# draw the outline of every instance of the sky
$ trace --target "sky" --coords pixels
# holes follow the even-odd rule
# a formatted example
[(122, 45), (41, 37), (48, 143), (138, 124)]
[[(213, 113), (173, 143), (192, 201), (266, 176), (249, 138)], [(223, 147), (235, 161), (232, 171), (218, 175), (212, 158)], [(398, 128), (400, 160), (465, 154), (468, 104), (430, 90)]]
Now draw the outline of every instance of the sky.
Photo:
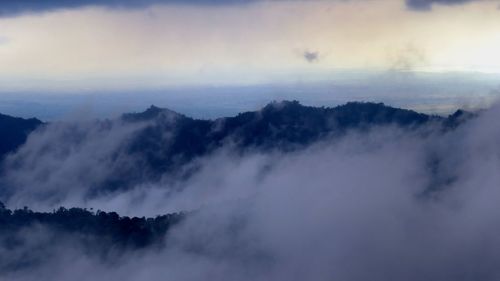
[[(69, 1), (63, 0), (3, 0), (0, 6), (0, 100), (4, 103), (9, 102), (12, 95), (26, 94), (15, 100), (28, 101), (26, 93), (38, 95), (56, 94), (65, 96), (85, 93), (158, 91), (181, 87), (225, 87), (285, 84), (289, 85), (343, 80), (356, 81), (373, 72), (404, 73), (420, 72), (433, 74), (454, 73), (472, 73), (500, 77), (500, 56), (496, 55), (500, 47), (500, 1), (492, 0), (251, 0), (121, 0), (108, 1), (86, 0)], [(482, 95), (499, 91), (493, 85)], [(17, 105), (13, 113), (22, 114), (21, 107)], [(447, 92), (461, 89), (451, 87)]]

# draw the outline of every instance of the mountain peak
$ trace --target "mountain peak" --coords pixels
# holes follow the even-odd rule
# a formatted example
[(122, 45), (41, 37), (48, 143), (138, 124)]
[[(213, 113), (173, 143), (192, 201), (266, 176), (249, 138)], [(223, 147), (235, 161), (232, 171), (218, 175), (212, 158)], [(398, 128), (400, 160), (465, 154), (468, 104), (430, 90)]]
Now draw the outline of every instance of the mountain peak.
[(163, 110), (163, 109), (152, 104), (146, 111), (159, 111)]
[(468, 120), (473, 118), (477, 116), (477, 114), (465, 110), (459, 109), (452, 113), (454, 114), (449, 115), (447, 119), (446, 118), (445, 126), (449, 128), (455, 128), (457, 127)]
[(142, 121), (151, 120), (159, 117), (178, 118), (186, 118), (185, 116), (172, 110), (165, 108), (161, 108), (154, 105), (152, 105), (144, 111), (143, 112), (135, 113), (127, 113), (122, 115), (122, 119), (128, 121)]

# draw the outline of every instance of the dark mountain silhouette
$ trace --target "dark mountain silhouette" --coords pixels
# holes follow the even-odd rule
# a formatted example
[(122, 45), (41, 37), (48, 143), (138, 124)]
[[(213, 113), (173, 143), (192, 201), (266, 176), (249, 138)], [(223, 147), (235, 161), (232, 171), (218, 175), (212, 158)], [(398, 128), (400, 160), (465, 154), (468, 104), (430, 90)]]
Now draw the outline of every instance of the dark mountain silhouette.
[(28, 252), (23, 255), (16, 255), (3, 259), (1, 255), (8, 255), (10, 251), (14, 252), (19, 249), (34, 250), (33, 242), (23, 237), (22, 233), (30, 232), (45, 231), (45, 236), (51, 233), (50, 242), (54, 247), (68, 236), (84, 245), (88, 254), (105, 258), (113, 253), (135, 250), (153, 246), (160, 247), (164, 246), (169, 229), (174, 225), (180, 222), (185, 215), (178, 213), (157, 216), (153, 218), (119, 216), (116, 212), (93, 211), (80, 208), (73, 208), (67, 209), (62, 207), (52, 212), (35, 212), (27, 208), (12, 210), (8, 209), (0, 201), (0, 272), (5, 272), (18, 270), (28, 266), (36, 265), (41, 257), (36, 255), (32, 255)]
[(0, 160), (8, 153), (14, 151), (25, 142), (28, 135), (38, 127), (43, 124), (41, 121), (35, 118), (27, 119), (13, 117), (6, 115), (0, 114)]
[[(182, 169), (194, 159), (205, 155), (225, 145), (229, 145), (236, 151), (242, 152), (250, 150), (270, 150), (289, 151), (299, 149), (322, 139), (340, 136), (351, 130), (367, 130), (379, 126), (397, 126), (408, 130), (412, 130), (428, 124), (443, 131), (453, 129), (473, 115), (463, 111), (458, 111), (447, 118), (419, 113), (410, 110), (395, 108), (379, 103), (352, 102), (332, 108), (305, 106), (296, 101), (271, 102), (258, 111), (240, 113), (236, 116), (209, 120), (197, 120), (167, 109), (152, 106), (143, 112), (123, 114), (117, 121), (127, 124), (140, 123), (145, 125), (128, 138), (126, 145), (122, 146), (116, 155), (132, 156), (136, 164), (127, 166), (119, 165), (110, 165), (111, 173), (104, 181), (89, 189), (89, 193), (110, 191), (127, 188), (139, 183), (158, 181), (162, 177), (173, 173), (182, 176), (189, 176), (190, 170)], [(6, 147), (4, 153), (13, 151), (23, 143), (28, 133), (42, 123), (35, 119), (26, 120), (8, 117), (19, 122), (3, 128), (18, 138), (9, 139), (1, 146)], [(104, 131), (111, 128), (109, 121), (98, 122)]]
[(467, 121), (468, 120), (477, 116), (477, 113), (468, 112), (460, 109), (456, 111), (453, 114), (449, 115), (443, 123), (445, 128), (448, 129), (454, 129), (461, 125), (462, 123)]
[(162, 242), (160, 239), (164, 237), (170, 226), (180, 221), (184, 214), (177, 213), (158, 216), (152, 218), (119, 216), (116, 212), (93, 211), (80, 208), (73, 208), (67, 209), (62, 207), (52, 212), (34, 212), (26, 207), (12, 211), (6, 208), (2, 202), (0, 202), (0, 235), (17, 232), (21, 229), (37, 225), (44, 225), (62, 232), (69, 233), (78, 233), (91, 236), (95, 238), (106, 240), (111, 239), (113, 244), (126, 247), (137, 248), (144, 247), (156, 242)]
[[(289, 151), (303, 147), (329, 136), (340, 136), (351, 130), (366, 130), (378, 126), (392, 125), (411, 130), (426, 124), (435, 123), (436, 127), (444, 130), (454, 128), (467, 119), (458, 117), (465, 112), (459, 111), (447, 118), (419, 113), (414, 111), (390, 107), (380, 103), (374, 103), (352, 102), (333, 108), (302, 106), (298, 101), (271, 102), (259, 111), (241, 113), (233, 117), (220, 118), (215, 120), (198, 120), (190, 118), (167, 109), (163, 109), (152, 106), (146, 112), (126, 114), (121, 117), (127, 122), (139, 122), (147, 121), (151, 123), (137, 135), (130, 144), (130, 153), (145, 161), (145, 165), (150, 172), (147, 176), (151, 179), (156, 178), (167, 171), (171, 171), (183, 164), (223, 146), (229, 144), (241, 151), (252, 149)], [(169, 132), (169, 138), (165, 140), (165, 132)]]

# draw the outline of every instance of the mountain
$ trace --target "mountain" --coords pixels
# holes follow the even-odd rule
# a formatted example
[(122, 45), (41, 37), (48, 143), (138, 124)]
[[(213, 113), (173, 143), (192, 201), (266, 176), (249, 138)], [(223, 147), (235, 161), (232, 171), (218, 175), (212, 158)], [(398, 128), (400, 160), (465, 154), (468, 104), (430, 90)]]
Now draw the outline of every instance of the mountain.
[[(258, 111), (244, 112), (236, 116), (209, 120), (194, 119), (167, 109), (152, 106), (143, 112), (124, 114), (116, 120), (97, 121), (85, 126), (76, 126), (68, 125), (69, 129), (41, 147), (45, 147), (43, 151), (34, 151), (34, 157), (47, 154), (50, 147), (65, 157), (72, 151), (80, 151), (82, 143), (92, 141), (93, 149), (105, 149), (113, 139), (99, 145), (88, 131), (92, 128), (98, 131), (101, 138), (113, 135), (112, 131), (121, 126), (138, 126), (125, 138), (126, 142), (108, 153), (105, 164), (107, 176), (93, 183), (88, 192), (105, 192), (128, 188), (137, 184), (157, 181), (166, 176), (175, 174), (186, 178), (196, 167), (195, 165), (186, 170), (187, 164), (224, 146), (228, 146), (239, 152), (254, 150), (269, 151), (273, 150), (288, 151), (300, 149), (328, 137), (338, 137), (352, 130), (368, 130), (377, 126), (397, 126), (410, 131), (427, 124), (436, 124), (432, 127), (448, 130), (452, 129), (473, 116), (463, 111), (458, 111), (447, 118), (419, 113), (410, 110), (395, 108), (379, 103), (352, 102), (332, 108), (305, 106), (296, 101), (271, 102)], [(24, 143), (27, 134), (43, 123), (36, 119), (27, 120), (9, 117), (13, 125), (6, 125), (3, 130), (18, 138), (1, 140), (5, 153), (11, 152)], [(17, 170), (22, 161), (18, 159), (11, 168)], [(123, 164), (123, 158), (134, 160)]]
[[(146, 165), (150, 170), (149, 178), (156, 178), (166, 171), (170, 171), (183, 164), (223, 146), (228, 144), (241, 151), (252, 149), (277, 150), (287, 151), (301, 148), (328, 136), (339, 136), (351, 130), (366, 130), (376, 126), (392, 125), (408, 129), (414, 129), (425, 124), (435, 123), (445, 128), (458, 125), (459, 119), (452, 115), (453, 121), (443, 117), (428, 115), (409, 110), (395, 108), (379, 103), (352, 102), (332, 108), (305, 106), (296, 101), (271, 102), (258, 111), (240, 113), (236, 116), (221, 118), (214, 120), (198, 120), (190, 118), (167, 109), (163, 109), (153, 106), (144, 112), (127, 114), (123, 115), (121, 119), (127, 122), (149, 122), (147, 127), (140, 131), (130, 144), (130, 153), (145, 160)], [(169, 132), (170, 138), (165, 140), (165, 132)]]
[(157, 216), (152, 218), (119, 216), (117, 213), (113, 212), (96, 211), (79, 208), (71, 208), (67, 209), (62, 207), (52, 212), (36, 212), (31, 210), (26, 207), (22, 209), (12, 210), (6, 208), (4, 204), (0, 202), (0, 232), (0, 236), (4, 236), (9, 234), (13, 234), (22, 229), (42, 225), (57, 229), (65, 233), (76, 233), (89, 236), (103, 240), (109, 239), (113, 239), (113, 244), (131, 248), (139, 248), (147, 246), (153, 243), (161, 242), (171, 225), (180, 222), (184, 214), (180, 213), (175, 213)]
[(454, 129), (461, 125), (463, 123), (470, 119), (477, 117), (477, 113), (468, 112), (463, 110), (459, 109), (445, 119), (443, 123), (444, 127), (448, 129)]
[[(436, 225), (439, 220), (428, 223), (429, 215), (421, 216), (422, 207), (430, 206), (441, 214), (440, 202), (447, 204), (448, 200), (440, 200), (449, 187), (462, 187), (457, 184), (456, 162), (462, 162), (462, 157), (450, 157), (460, 146), (453, 146), (443, 151), (434, 151), (435, 143), (425, 142), (426, 149), (411, 151), (410, 158), (397, 159), (391, 166), (383, 162), (395, 156), (383, 149), (384, 158), (376, 158), (370, 153), (340, 169), (336, 161), (316, 170), (317, 155), (324, 151), (315, 151), (311, 160), (292, 159), (303, 166), (296, 167), (285, 165), (263, 185), (248, 194), (259, 193), (247, 201), (246, 193), (234, 188), (225, 196), (216, 195), (219, 178), (227, 176), (230, 180), (220, 185), (259, 185), (245, 176), (239, 181), (231, 180), (231, 176), (241, 177), (241, 171), (229, 169), (220, 175), (216, 172), (215, 180), (203, 174), (186, 188), (181, 181), (198, 169), (195, 159), (209, 154), (222, 147), (230, 147), (232, 152), (261, 151), (292, 151), (302, 149), (316, 142), (341, 137), (351, 131), (360, 132), (375, 130), (380, 126), (393, 126), (411, 132), (411, 136), (433, 132), (446, 140), (457, 135), (447, 133), (477, 115), (460, 110), (447, 117), (433, 116), (387, 106), (383, 104), (351, 102), (334, 108), (304, 106), (295, 101), (272, 102), (259, 110), (213, 120), (197, 120), (170, 110), (153, 106), (142, 112), (125, 114), (113, 120), (98, 120), (75, 122), (60, 122), (45, 125), (37, 119), (26, 120), (2, 115), (2, 136), (22, 136), (18, 138), (0, 138), (8, 146), (5, 153), (19, 151), (4, 159), (5, 169), (0, 175), (0, 199), (13, 208), (45, 206), (46, 211), (61, 205), (107, 206), (140, 212), (145, 209), (151, 212), (163, 204), (171, 204), (165, 209), (183, 211), (149, 218), (121, 216), (114, 212), (77, 208), (60, 208), (50, 212), (38, 212), (25, 208), (13, 210), (0, 203), (0, 276), (15, 276), (20, 272), (45, 272), (55, 264), (59, 265), (53, 271), (66, 271), (70, 264), (83, 264), (85, 270), (95, 263), (127, 270), (135, 263), (149, 273), (149, 263), (175, 267), (178, 257), (189, 265), (214, 259), (217, 265), (226, 260), (234, 260), (247, 271), (248, 265), (267, 270), (281, 253), (265, 246), (276, 244), (276, 237), (285, 237), (291, 232), (312, 227), (312, 236), (298, 235), (300, 242), (317, 238), (319, 231), (347, 228), (347, 234), (352, 228), (352, 218), (365, 226), (366, 220), (359, 220), (358, 208), (344, 199), (357, 203), (362, 199), (373, 197), (361, 214), (375, 219), (375, 227), (387, 221), (393, 222), (394, 207), (411, 202), (409, 210), (416, 209), (418, 215), (406, 214), (395, 225), (407, 226), (408, 218), (421, 217), (415, 229)], [(327, 222), (336, 209), (347, 214), (346, 224), (317, 226), (306, 223), (313, 214)], [(310, 187), (298, 178), (318, 177), (322, 173), (334, 175), (330, 177), (314, 179)], [(417, 146), (398, 146), (396, 152), (403, 153), (421, 146), (419, 141)], [(189, 201), (203, 198), (197, 196), (207, 196), (208, 200), (200, 200), (198, 209)], [(207, 165), (217, 165), (228, 158), (216, 158)], [(419, 182), (407, 188), (400, 188), (407, 180)], [(42, 125), (24, 147), (28, 134)], [(291, 177), (305, 166), (313, 166), (304, 173)], [(256, 166), (266, 170), (271, 165), (267, 161)], [(372, 217), (372, 207), (383, 212)], [(340, 203), (340, 208), (329, 209), (324, 207)], [(419, 161), (417, 170), (409, 160)], [(160, 181), (171, 176), (174, 183)], [(352, 206), (353, 212), (344, 212), (347, 205)], [(388, 185), (395, 185), (388, 189), (375, 189)], [(340, 189), (332, 193), (326, 186)], [(279, 221), (284, 218), (289, 221), (282, 226)], [(396, 234), (416, 232), (396, 230)], [(302, 247), (292, 254), (302, 255)], [(319, 206), (311, 211), (311, 202)], [(358, 180), (368, 170), (368, 177)], [(403, 163), (402, 170), (393, 168)], [(417, 201), (409, 201), (410, 196), (415, 196)], [(275, 185), (284, 185), (278, 189), (271, 189)], [(328, 244), (332, 235), (325, 235)], [(325, 154), (327, 160), (335, 154)], [(169, 197), (179, 191), (179, 197)], [(379, 208), (387, 202), (388, 208)], [(436, 146), (447, 144), (438, 141)], [(345, 182), (354, 178), (353, 184)], [(430, 201), (420, 201), (425, 196)], [(375, 257), (380, 255), (377, 247)], [(461, 156), (469, 154), (467, 149)]]
[(26, 208), (14, 210), (7, 209), (1, 201), (0, 204), (0, 272), (11, 272), (42, 263), (43, 256), (33, 255), (32, 250), (42, 245), (43, 241), (32, 241), (33, 236), (24, 237), (22, 233), (38, 234), (48, 240), (47, 245), (59, 245), (65, 238), (72, 237), (77, 242), (85, 245), (87, 254), (103, 257), (122, 251), (132, 251), (152, 246), (163, 247), (165, 243), (165, 238), (171, 227), (178, 223), (184, 218), (185, 214), (177, 213), (162, 215), (150, 218), (120, 216), (114, 212), (95, 211), (79, 208), (73, 208), (67, 209), (62, 207), (52, 212), (36, 212)]
[(8, 153), (14, 151), (26, 141), (28, 135), (38, 127), (43, 124), (41, 121), (35, 118), (26, 119), (13, 117), (6, 115), (0, 114), (0, 160)]
[(148, 109), (143, 112), (139, 113), (126, 113), (121, 116), (121, 119), (130, 122), (145, 121), (154, 119), (159, 118), (185, 118), (187, 117), (183, 115), (171, 110), (163, 108), (160, 108), (153, 105), (151, 105)]

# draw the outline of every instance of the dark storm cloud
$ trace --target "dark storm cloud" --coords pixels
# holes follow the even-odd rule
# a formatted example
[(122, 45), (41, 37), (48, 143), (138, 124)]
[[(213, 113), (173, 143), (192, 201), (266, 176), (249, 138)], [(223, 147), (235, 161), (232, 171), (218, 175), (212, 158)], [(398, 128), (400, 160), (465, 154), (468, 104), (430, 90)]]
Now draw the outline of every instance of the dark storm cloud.
[[(12, 17), (30, 13), (39, 13), (48, 12), (56, 10), (81, 8), (91, 6), (96, 6), (114, 9), (132, 9), (143, 8), (157, 4), (197, 5), (204, 6), (237, 5), (249, 4), (257, 2), (272, 1), (282, 1), (280, 0), (110, 0), (106, 1), (96, 0), (2, 0), (0, 7), (0, 17)], [(419, 11), (426, 11), (431, 10), (434, 4), (445, 5), (456, 5), (479, 1), (489, 1), (487, 0), (404, 0), (409, 9)], [(349, 0), (329, 0), (332, 1), (351, 1)], [(306, 0), (291, 0), (294, 1), (308, 1)], [(319, 0), (309, 0), (312, 1), (321, 1)]]
[(262, 1), (263, 0), (109, 0), (105, 1), (99, 0), (2, 0), (0, 6), (0, 17), (18, 16), (19, 15), (29, 13), (39, 13), (63, 9), (72, 9), (90, 6), (97, 6), (109, 8), (127, 9), (142, 8), (157, 4), (171, 4), (194, 5), (204, 5), (208, 6), (221, 5), (236, 5)]
[(485, 1), (483, 0), (406, 0), (407, 7), (413, 10), (426, 11), (431, 10), (433, 5), (435, 4), (444, 5), (458, 5), (463, 4), (480, 1)]

